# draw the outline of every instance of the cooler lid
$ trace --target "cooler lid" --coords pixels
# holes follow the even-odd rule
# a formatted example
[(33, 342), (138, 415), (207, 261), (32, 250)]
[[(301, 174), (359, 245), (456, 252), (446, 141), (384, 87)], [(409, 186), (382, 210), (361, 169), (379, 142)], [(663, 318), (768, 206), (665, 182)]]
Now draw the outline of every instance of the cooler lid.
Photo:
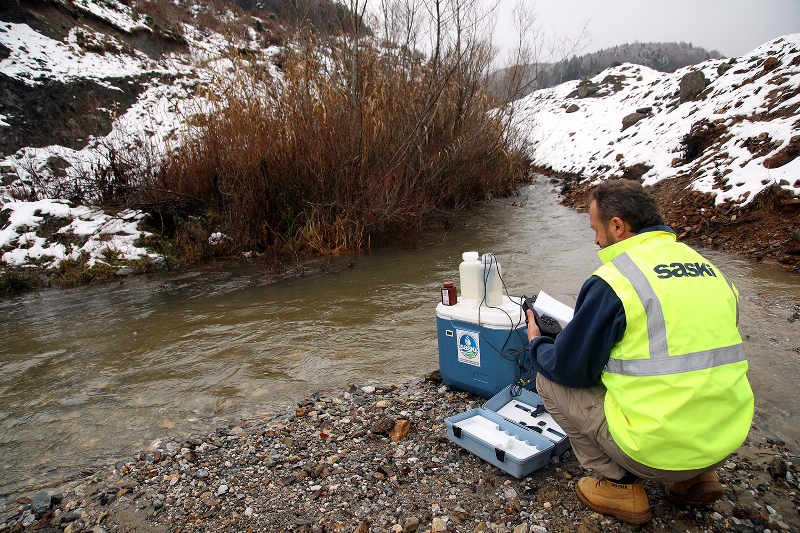
[(436, 313), (438, 317), (499, 329), (503, 328), (514, 329), (525, 325), (525, 316), (521, 308), (521, 297), (503, 295), (501, 306), (494, 307), (479, 306), (477, 300), (471, 299), (463, 299), (459, 295), (457, 304), (448, 307), (440, 302), (437, 306)]

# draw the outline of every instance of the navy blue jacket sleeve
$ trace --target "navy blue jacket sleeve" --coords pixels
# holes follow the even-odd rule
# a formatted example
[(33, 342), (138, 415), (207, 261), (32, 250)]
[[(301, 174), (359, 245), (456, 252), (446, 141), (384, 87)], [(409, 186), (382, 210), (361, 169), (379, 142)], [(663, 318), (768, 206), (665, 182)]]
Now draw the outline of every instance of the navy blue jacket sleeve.
[(612, 346), (621, 340), (626, 328), (626, 322), (624, 310), (621, 300), (606, 282), (597, 276), (592, 276), (584, 284), (577, 298), (574, 316), (555, 340), (545, 337), (536, 338), (531, 342), (529, 355), (535, 370), (552, 381), (569, 387), (589, 387), (597, 384), (608, 360)]

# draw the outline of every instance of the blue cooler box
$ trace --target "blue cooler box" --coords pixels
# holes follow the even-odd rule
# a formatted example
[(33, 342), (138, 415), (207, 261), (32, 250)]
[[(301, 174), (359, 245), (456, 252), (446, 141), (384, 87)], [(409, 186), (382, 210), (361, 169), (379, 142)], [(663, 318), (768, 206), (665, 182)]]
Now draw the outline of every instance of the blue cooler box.
[[(444, 384), (490, 399), (507, 386), (515, 383), (519, 375), (518, 363), (513, 358), (515, 351), (523, 358), (528, 343), (525, 316), (521, 309), (521, 298), (504, 296), (500, 307), (478, 306), (476, 300), (458, 298), (458, 304), (450, 306), (438, 304), (436, 312), (437, 321), (440, 373)], [(532, 389), (536, 385), (532, 383), (527, 386)]]

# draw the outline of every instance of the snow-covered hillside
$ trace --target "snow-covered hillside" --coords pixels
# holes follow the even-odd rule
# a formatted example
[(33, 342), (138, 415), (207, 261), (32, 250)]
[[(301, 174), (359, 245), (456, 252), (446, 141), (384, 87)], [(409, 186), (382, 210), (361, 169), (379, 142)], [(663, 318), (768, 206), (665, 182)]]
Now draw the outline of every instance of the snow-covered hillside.
[[(527, 128), (535, 162), (554, 171), (576, 174), (584, 180), (595, 181), (612, 177), (642, 177), (646, 186), (672, 178), (684, 177), (691, 180), (690, 189), (714, 194), (717, 207), (727, 201), (744, 206), (766, 188), (777, 185), (796, 195), (800, 194), (800, 63), (800, 34), (791, 34), (767, 43), (739, 58), (711, 60), (670, 73), (661, 73), (642, 66), (626, 64), (608, 69), (588, 80), (575, 81), (531, 94), (516, 103), (520, 127)], [(695, 84), (694, 94), (688, 89), (693, 80)]]
[[(12, 2), (0, 10), (0, 77), (6, 89), (0, 105), (0, 140), (3, 146), (14, 145), (14, 139), (57, 138), (34, 130), (48, 129), (54, 121), (71, 122), (80, 131), (84, 114), (91, 113), (91, 122), (109, 122), (107, 135), (84, 135), (72, 142), (20, 146), (14, 153), (0, 153), (0, 266), (56, 267), (65, 259), (88, 261), (88, 267), (109, 263), (120, 272), (131, 272), (126, 261), (140, 265), (162, 261), (140, 243), (148, 234), (136, 227), (143, 214), (128, 210), (114, 215), (66, 201), (80, 192), (93, 188), (96, 168), (108, 168), (118, 154), (133, 153), (143, 162), (178, 142), (192, 113), (207, 112), (219, 103), (219, 95), (207, 99), (208, 88), (217, 87), (237, 69), (235, 51), (244, 50), (278, 77), (273, 58), (280, 50), (254, 27), (246, 28), (244, 35), (218, 32), (183, 23), (165, 38), (150, 20), (118, 0), (83, 0), (58, 2), (40, 5)], [(110, 104), (88, 111), (81, 106), (101, 96)], [(63, 105), (51, 104), (57, 98)]]

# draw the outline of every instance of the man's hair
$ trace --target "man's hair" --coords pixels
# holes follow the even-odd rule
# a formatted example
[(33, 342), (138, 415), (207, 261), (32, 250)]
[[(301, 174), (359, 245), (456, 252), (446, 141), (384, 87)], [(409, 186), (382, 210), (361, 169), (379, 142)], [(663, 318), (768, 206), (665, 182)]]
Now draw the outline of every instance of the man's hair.
[(590, 194), (589, 203), (596, 201), (598, 214), (602, 222), (607, 222), (614, 217), (618, 217), (629, 224), (633, 233), (638, 233), (641, 229), (657, 225), (663, 225), (664, 221), (654, 198), (649, 192), (645, 190), (639, 182), (625, 179), (609, 179), (597, 186)]

